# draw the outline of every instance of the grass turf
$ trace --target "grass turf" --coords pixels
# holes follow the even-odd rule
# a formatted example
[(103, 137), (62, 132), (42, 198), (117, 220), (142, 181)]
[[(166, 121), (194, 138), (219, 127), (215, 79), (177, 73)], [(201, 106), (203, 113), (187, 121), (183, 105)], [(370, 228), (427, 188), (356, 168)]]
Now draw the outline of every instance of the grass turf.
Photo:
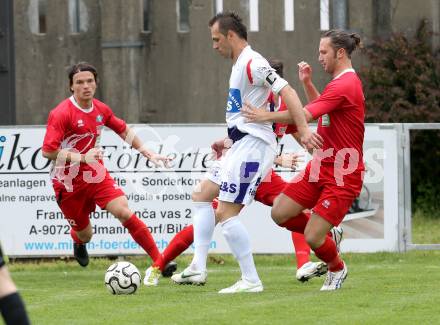
[[(293, 258), (285, 255), (255, 257), (257, 268), (265, 286), (265, 292), (257, 294), (218, 295), (217, 290), (233, 284), (239, 277), (238, 266), (230, 256), (218, 256), (208, 264), (209, 272), (208, 283), (201, 287), (174, 285), (167, 279), (162, 279), (158, 287), (151, 288), (141, 287), (136, 294), (127, 296), (114, 296), (109, 294), (103, 284), (104, 271), (113, 262), (106, 259), (93, 259), (88, 267), (83, 269), (74, 262), (15, 263), (10, 265), (11, 272), (25, 300), (33, 324), (301, 324), (305, 323), (316, 324), (432, 324), (440, 321), (438, 314), (438, 303), (440, 299), (440, 291), (436, 290), (440, 281), (440, 251), (413, 251), (406, 253), (343, 254), (349, 269), (349, 275), (341, 290), (334, 292), (319, 292), (324, 278), (314, 279), (307, 283), (300, 283), (294, 279), (295, 268)], [(139, 258), (129, 258), (143, 273), (145, 261)], [(188, 264), (190, 257), (184, 256), (177, 260), (180, 270)]]

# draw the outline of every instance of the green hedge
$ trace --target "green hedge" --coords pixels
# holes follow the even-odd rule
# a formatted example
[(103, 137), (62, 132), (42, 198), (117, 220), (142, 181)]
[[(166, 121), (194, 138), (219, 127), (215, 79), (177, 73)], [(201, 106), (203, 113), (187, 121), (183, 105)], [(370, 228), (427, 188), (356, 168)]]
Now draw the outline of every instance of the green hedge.
[[(429, 31), (427, 21), (423, 20), (420, 24), (414, 37), (410, 38), (400, 33), (392, 34), (388, 40), (377, 40), (363, 50), (369, 61), (368, 65), (362, 69), (360, 74), (363, 81), (366, 99), (366, 122), (375, 122), (407, 123), (414, 122), (440, 122), (440, 49), (433, 50), (431, 43), (432, 35)], [(411, 174), (413, 207), (431, 216), (440, 216), (440, 131), (412, 131), (411, 136)]]

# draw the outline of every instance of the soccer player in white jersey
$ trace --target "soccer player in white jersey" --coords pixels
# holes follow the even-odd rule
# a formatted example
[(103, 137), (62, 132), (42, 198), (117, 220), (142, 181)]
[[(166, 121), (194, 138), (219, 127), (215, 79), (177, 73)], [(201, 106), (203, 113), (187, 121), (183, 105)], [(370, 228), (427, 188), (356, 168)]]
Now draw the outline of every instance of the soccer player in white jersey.
[[(220, 290), (219, 293), (260, 292), (264, 289), (255, 267), (248, 232), (237, 217), (244, 206), (252, 202), (257, 186), (270, 170), (276, 155), (276, 140), (271, 124), (247, 123), (239, 111), (246, 101), (259, 108), (266, 103), (269, 93), (272, 91), (281, 95), (292, 113), (303, 145), (308, 149), (319, 148), (322, 144), (322, 138), (309, 130), (298, 96), (285, 80), (278, 76), (265, 59), (248, 45), (246, 27), (235, 13), (226, 12), (217, 14), (209, 22), (214, 49), (223, 57), (232, 59), (233, 65), (229, 83), (229, 94), (226, 107), (226, 120), (228, 128), (228, 138), (232, 140), (231, 146), (219, 165), (212, 169), (207, 177), (193, 193), (194, 211), (194, 256), (191, 264), (181, 273), (173, 275), (172, 280), (177, 283), (205, 284), (207, 278), (206, 263), (208, 251), (215, 225), (216, 218), (221, 226), (223, 234), (233, 254), (238, 261), (242, 275), (241, 279), (230, 287)], [(211, 204), (212, 200), (218, 196), (220, 201), (215, 213)], [(217, 150), (226, 144), (222, 138), (213, 145)]]

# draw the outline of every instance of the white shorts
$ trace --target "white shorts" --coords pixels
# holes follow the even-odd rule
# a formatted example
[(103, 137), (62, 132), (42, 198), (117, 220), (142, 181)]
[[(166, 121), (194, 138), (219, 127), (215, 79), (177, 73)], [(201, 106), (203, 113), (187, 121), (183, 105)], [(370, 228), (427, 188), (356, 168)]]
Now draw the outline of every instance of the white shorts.
[(229, 202), (247, 205), (252, 202), (256, 192), (257, 187), (271, 169), (276, 155), (276, 151), (275, 147), (260, 139), (249, 135), (247, 135), (240, 140), (234, 143), (223, 158), (212, 165), (208, 173), (207, 178), (220, 186), (219, 200)]

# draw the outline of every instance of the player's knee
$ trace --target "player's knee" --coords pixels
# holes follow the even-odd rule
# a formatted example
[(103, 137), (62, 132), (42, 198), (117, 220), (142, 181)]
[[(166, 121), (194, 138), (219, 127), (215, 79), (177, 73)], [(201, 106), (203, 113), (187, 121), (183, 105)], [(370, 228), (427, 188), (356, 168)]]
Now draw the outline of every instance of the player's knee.
[(313, 249), (320, 247), (325, 239), (325, 236), (324, 238), (317, 233), (312, 231), (308, 231), (306, 230), (304, 234), (307, 244)]
[(133, 214), (131, 210), (127, 208), (122, 208), (115, 211), (114, 216), (122, 223), (123, 223), (129, 219)]
[(222, 222), (228, 219), (229, 218), (227, 214), (226, 213), (225, 209), (219, 208), (218, 207), (215, 211), (215, 217), (216, 223)]
[(281, 209), (277, 208), (279, 207), (273, 206), (271, 210), (271, 216), (273, 220), (276, 224), (280, 225), (286, 221), (284, 215), (281, 210)]

